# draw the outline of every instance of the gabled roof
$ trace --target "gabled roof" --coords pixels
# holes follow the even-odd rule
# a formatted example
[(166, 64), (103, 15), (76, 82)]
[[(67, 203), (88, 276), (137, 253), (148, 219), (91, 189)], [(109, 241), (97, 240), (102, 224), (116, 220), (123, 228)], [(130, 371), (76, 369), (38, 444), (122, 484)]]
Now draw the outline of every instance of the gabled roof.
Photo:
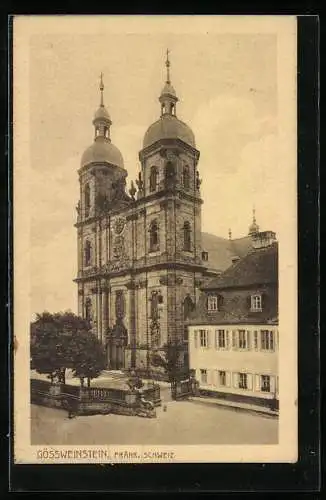
[(278, 243), (276, 242), (267, 247), (251, 250), (248, 254), (231, 266), (218, 277), (214, 278), (203, 286), (203, 290), (220, 290), (224, 288), (249, 286), (267, 284), (276, 284), (278, 281)]

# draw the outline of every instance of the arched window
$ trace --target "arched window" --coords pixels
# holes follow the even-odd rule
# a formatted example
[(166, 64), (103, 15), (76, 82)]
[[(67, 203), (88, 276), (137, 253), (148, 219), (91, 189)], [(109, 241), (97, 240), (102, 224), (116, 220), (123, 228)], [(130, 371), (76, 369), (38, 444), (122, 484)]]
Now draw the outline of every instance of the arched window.
[(172, 102), (171, 107), (171, 114), (174, 115), (175, 115), (175, 106)]
[(187, 251), (191, 251), (191, 231), (190, 224), (187, 220), (186, 222), (184, 222), (183, 230), (184, 236), (184, 250)]
[(84, 192), (85, 210), (85, 217), (87, 217), (89, 216), (90, 208), (90, 189), (89, 184), (86, 184), (85, 187)]
[(187, 295), (184, 301), (184, 305), (183, 309), (184, 315), (184, 320), (188, 319), (190, 315), (190, 314), (194, 309), (194, 304), (190, 296), (188, 295)]
[(158, 225), (156, 220), (153, 220), (150, 226), (150, 251), (157, 251), (159, 248), (159, 230)]
[(162, 114), (165, 114), (165, 104), (162, 104)]
[(91, 299), (89, 298), (87, 298), (85, 302), (85, 318), (87, 321), (91, 321), (92, 319), (92, 306)]
[(183, 186), (185, 189), (189, 189), (190, 187), (190, 176), (189, 167), (187, 164), (183, 169)]
[(109, 134), (108, 126), (107, 128), (105, 125), (104, 130), (104, 137), (107, 138), (108, 138)]
[(99, 135), (99, 127), (96, 127), (95, 132), (95, 137), (98, 137)]
[(173, 163), (169, 161), (170, 162), (167, 162), (165, 169), (165, 179), (166, 187), (168, 187), (173, 186), (175, 175), (175, 168)]
[(86, 240), (85, 244), (84, 255), (84, 260), (85, 266), (89, 266), (91, 263), (91, 244), (89, 240)]
[(157, 181), (158, 173), (157, 168), (156, 166), (152, 166), (150, 172), (150, 192), (155, 192), (157, 188)]

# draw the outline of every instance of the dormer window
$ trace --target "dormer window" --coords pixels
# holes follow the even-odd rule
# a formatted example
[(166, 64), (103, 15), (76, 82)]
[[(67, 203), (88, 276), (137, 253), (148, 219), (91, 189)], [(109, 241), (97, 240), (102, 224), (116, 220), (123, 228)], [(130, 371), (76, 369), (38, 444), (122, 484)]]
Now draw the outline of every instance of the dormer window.
[(262, 298), (261, 294), (256, 294), (251, 296), (251, 311), (256, 312), (261, 312), (262, 310)]
[(218, 311), (218, 298), (217, 296), (209, 295), (207, 299), (207, 308), (208, 312), (214, 312)]
[(208, 252), (204, 251), (202, 253), (202, 260), (204, 261), (208, 261)]

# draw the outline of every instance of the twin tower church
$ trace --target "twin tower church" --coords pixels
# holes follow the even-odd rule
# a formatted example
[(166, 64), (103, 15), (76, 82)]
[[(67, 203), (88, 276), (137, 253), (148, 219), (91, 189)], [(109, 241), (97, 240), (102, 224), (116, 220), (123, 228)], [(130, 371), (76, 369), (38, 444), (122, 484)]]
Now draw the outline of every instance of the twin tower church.
[(80, 198), (77, 208), (78, 256), (78, 273), (76, 281), (78, 288), (78, 314), (91, 321), (94, 331), (106, 347), (108, 368), (115, 369), (134, 367), (149, 369), (150, 352), (176, 340), (183, 344), (181, 363), (187, 364), (187, 318), (198, 300), (202, 284), (229, 266), (234, 255), (240, 256), (246, 246), (250, 247), (250, 236), (237, 240), (219, 238), (201, 231), (201, 218), (202, 202), (200, 189), (201, 181), (198, 167), (200, 154), (196, 146), (194, 134), (188, 125), (178, 118), (178, 98), (170, 80), (170, 61), (166, 59), (167, 77), (159, 99), (158, 120), (150, 126), (145, 134), (139, 156), (141, 168), (137, 180), (126, 193), (126, 172), (121, 151), (111, 142), (110, 133), (112, 122), (103, 100), (104, 87), (102, 77), (100, 88), (101, 96), (100, 105), (94, 116), (94, 143), (83, 153), (79, 170)]

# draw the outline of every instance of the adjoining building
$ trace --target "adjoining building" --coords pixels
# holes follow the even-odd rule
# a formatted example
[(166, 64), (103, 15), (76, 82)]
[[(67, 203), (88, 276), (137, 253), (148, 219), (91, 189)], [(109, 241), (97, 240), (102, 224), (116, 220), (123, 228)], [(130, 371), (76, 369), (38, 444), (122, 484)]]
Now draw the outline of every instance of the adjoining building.
[(272, 231), (256, 232), (253, 236), (253, 247), (245, 257), (234, 259), (233, 265), (216, 278), (203, 285), (197, 307), (190, 315), (188, 322), (189, 338), (189, 360), (190, 368), (195, 370), (201, 393), (234, 400), (252, 402), (263, 404), (278, 399), (278, 355), (279, 343), (278, 320), (278, 243)]

